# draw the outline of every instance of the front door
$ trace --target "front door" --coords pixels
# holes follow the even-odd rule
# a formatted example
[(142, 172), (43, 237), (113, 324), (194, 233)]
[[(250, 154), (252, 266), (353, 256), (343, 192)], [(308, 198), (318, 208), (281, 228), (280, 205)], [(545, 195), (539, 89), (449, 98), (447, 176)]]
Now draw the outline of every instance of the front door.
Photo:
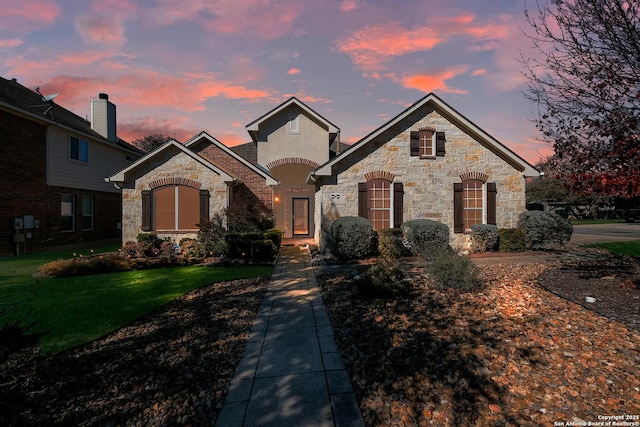
[(293, 235), (309, 235), (309, 198), (292, 198), (292, 213), (293, 231)]

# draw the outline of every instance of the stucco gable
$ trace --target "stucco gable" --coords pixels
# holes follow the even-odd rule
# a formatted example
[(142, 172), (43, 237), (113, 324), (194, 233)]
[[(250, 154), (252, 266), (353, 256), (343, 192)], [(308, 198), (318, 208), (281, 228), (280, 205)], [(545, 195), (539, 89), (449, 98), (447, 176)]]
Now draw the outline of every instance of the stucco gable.
[(130, 176), (136, 171), (152, 163), (158, 158), (164, 157), (168, 153), (172, 151), (176, 154), (183, 153), (192, 158), (192, 160), (201, 164), (221, 177), (224, 182), (232, 182), (236, 179), (213, 164), (178, 142), (174, 140), (170, 140), (161, 146), (142, 157), (130, 165), (111, 176), (105, 179), (105, 181), (117, 183), (122, 183), (127, 182)]
[(251, 136), (254, 142), (257, 142), (257, 136), (260, 129), (260, 126), (292, 107), (296, 107), (304, 112), (307, 116), (326, 129), (329, 134), (334, 136), (341, 132), (339, 128), (302, 102), (295, 97), (292, 97), (286, 101), (252, 122), (246, 125), (247, 130)]
[(525, 160), (491, 136), (433, 93), (430, 93), (354, 144), (344, 152), (327, 162), (310, 175), (310, 179), (314, 176), (331, 176), (333, 172), (333, 166), (342, 161), (347, 160), (352, 156), (362, 156), (369, 145), (381, 143), (379, 137), (421, 108), (428, 106), (432, 108), (461, 130), (470, 135), (473, 139), (493, 152), (502, 159), (516, 169), (522, 172), (524, 176), (539, 176), (539, 171)]

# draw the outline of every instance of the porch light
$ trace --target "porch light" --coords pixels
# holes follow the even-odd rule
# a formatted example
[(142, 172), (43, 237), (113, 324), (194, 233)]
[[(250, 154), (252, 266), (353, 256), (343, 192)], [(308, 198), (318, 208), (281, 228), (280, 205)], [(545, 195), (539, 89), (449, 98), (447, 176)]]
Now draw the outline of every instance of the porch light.
[(275, 202), (279, 202), (280, 200), (279, 196), (275, 196), (274, 199)]

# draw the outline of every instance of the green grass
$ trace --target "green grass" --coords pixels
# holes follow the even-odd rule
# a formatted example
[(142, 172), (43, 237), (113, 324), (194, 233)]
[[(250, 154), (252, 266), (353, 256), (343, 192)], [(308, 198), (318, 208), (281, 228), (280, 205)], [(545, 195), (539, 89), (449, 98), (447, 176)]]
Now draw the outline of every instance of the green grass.
[(635, 256), (640, 256), (640, 240), (631, 240), (629, 241), (608, 242), (604, 243), (597, 243), (586, 245), (584, 246), (588, 247), (592, 247), (601, 248), (613, 253), (618, 254), (628, 255)]
[[(270, 277), (273, 267), (258, 266), (244, 267), (211, 267), (199, 266), (175, 267), (87, 276), (35, 280), (32, 276), (39, 266), (49, 261), (71, 257), (72, 251), (64, 253), (41, 253), (9, 258), (0, 258), (0, 325), (16, 323), (24, 327), (30, 326), (26, 332), (43, 334), (37, 344), (44, 353), (54, 353), (77, 346), (109, 333), (154, 310), (184, 294), (208, 284), (241, 278), (256, 277)], [(98, 248), (95, 252), (101, 252), (108, 248)]]

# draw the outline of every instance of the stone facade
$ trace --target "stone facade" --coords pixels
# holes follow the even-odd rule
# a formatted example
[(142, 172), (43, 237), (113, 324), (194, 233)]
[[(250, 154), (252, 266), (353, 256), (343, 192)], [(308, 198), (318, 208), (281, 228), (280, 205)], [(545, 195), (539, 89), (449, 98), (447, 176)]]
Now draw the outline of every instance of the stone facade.
[[(451, 245), (460, 248), (468, 247), (470, 237), (463, 233), (454, 233), (454, 183), (461, 183), (463, 175), (486, 176), (486, 181), (497, 183), (496, 218), (498, 228), (515, 227), (517, 216), (525, 210), (525, 180), (522, 172), (432, 107), (426, 104), (411, 113), (349, 155), (344, 156), (333, 167), (333, 177), (323, 177), (316, 194), (316, 224), (322, 224), (322, 230), (316, 230), (316, 237), (323, 247), (327, 242), (331, 223), (339, 216), (358, 216), (358, 184), (367, 181), (368, 175), (385, 175), (391, 182), (401, 182), (404, 188), (403, 207), (403, 221), (425, 218), (442, 222), (451, 229)], [(424, 158), (410, 156), (410, 132), (429, 127), (446, 134), (445, 156)]]
[[(180, 180), (192, 187), (209, 191), (209, 217), (227, 206), (228, 194), (228, 186), (221, 176), (201, 162), (196, 161), (192, 156), (172, 147), (153, 157), (153, 161), (141, 164), (140, 168), (132, 171), (127, 180), (123, 185), (122, 196), (122, 216), (123, 220), (122, 235), (123, 243), (130, 241), (136, 241), (138, 234), (143, 233), (142, 227), (142, 191), (157, 188), (159, 183)], [(184, 237), (197, 238), (197, 233), (192, 231), (158, 232), (160, 238), (169, 238), (177, 243)]]

